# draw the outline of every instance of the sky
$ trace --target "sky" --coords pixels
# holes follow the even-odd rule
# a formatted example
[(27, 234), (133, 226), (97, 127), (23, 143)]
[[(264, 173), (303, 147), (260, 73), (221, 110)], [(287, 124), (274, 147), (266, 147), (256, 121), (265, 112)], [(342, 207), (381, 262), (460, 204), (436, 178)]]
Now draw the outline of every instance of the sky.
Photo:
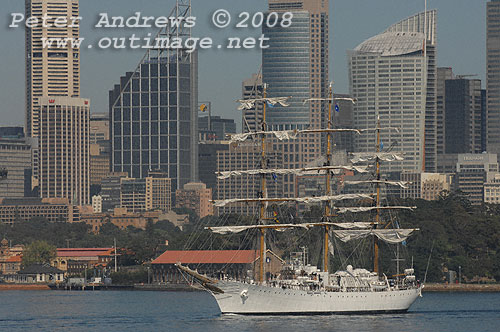
[[(346, 52), (367, 39), (383, 31), (389, 26), (424, 9), (424, 0), (330, 0), (330, 49), (330, 75), (337, 93), (349, 93)], [(428, 9), (438, 9), (438, 67), (453, 67), (455, 74), (477, 74), (484, 86), (486, 51), (486, 0), (428, 0)], [(212, 49), (199, 51), (199, 101), (212, 101), (212, 114), (235, 119), (237, 124), (241, 126), (241, 114), (237, 111), (235, 100), (241, 97), (241, 82), (260, 70), (261, 50), (226, 50)], [(24, 0), (2, 0), (0, 19), (0, 125), (22, 125), (24, 121), (25, 99), (25, 71), (24, 28), (9, 28), (12, 13), (24, 13)], [(92, 112), (101, 113), (108, 111), (108, 92), (127, 71), (133, 71), (144, 54), (144, 50), (103, 50), (84, 47), (81, 53), (81, 97), (91, 98)], [(98, 29), (94, 27), (99, 20), (99, 13), (106, 13), (110, 16), (132, 16), (137, 11), (146, 16), (169, 16), (175, 1), (171, 0), (81, 0), (80, 5), (81, 27), (80, 36), (90, 41), (97, 41), (100, 37), (128, 36), (136, 30)], [(212, 38), (216, 41), (226, 37), (258, 37), (261, 33), (260, 29), (221, 29), (214, 27), (211, 21), (212, 14), (218, 9), (227, 9), (231, 14), (234, 21), (243, 10), (252, 13), (267, 10), (267, 0), (192, 0), (193, 16), (197, 17), (192, 36)], [(156, 28), (139, 30), (138, 34), (156, 33)]]

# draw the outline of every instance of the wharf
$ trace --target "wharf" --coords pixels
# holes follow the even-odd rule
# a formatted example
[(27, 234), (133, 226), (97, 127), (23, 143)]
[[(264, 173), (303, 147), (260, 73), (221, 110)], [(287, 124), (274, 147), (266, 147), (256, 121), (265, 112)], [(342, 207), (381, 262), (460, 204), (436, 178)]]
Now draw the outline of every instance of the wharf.
[(500, 284), (452, 284), (430, 283), (426, 283), (423, 292), (500, 292)]

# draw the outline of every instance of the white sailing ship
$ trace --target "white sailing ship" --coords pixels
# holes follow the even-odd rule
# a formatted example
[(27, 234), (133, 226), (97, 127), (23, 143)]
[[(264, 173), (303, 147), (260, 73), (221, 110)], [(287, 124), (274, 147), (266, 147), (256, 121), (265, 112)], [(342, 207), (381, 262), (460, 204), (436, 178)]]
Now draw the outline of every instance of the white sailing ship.
[[(232, 234), (249, 231), (257, 231), (260, 238), (258, 266), (258, 278), (247, 277), (242, 280), (231, 280), (226, 277), (219, 280), (203, 275), (179, 263), (177, 266), (180, 271), (195, 280), (213, 296), (223, 314), (278, 315), (309, 314), (386, 313), (406, 312), (419, 296), (423, 287), (416, 279), (413, 268), (405, 269), (403, 274), (389, 278), (379, 271), (379, 241), (397, 245), (405, 241), (415, 229), (388, 228), (392, 223), (384, 223), (381, 218), (382, 210), (403, 209), (412, 210), (412, 207), (398, 206), (381, 206), (380, 191), (382, 185), (391, 185), (405, 187), (406, 183), (381, 180), (380, 171), (380, 162), (401, 161), (403, 156), (380, 151), (380, 131), (386, 129), (394, 130), (396, 128), (380, 128), (380, 122), (374, 130), (377, 134), (377, 152), (355, 154), (352, 160), (353, 165), (345, 166), (332, 166), (332, 134), (341, 131), (360, 132), (354, 129), (334, 129), (332, 125), (332, 105), (336, 99), (330, 86), (329, 97), (321, 100), (328, 102), (329, 117), (328, 128), (319, 130), (269, 131), (266, 124), (266, 104), (287, 106), (287, 98), (267, 98), (265, 85), (262, 98), (249, 100), (241, 100), (241, 109), (254, 107), (255, 103), (263, 103), (263, 122), (261, 131), (236, 135), (232, 136), (232, 141), (243, 141), (249, 138), (260, 138), (262, 150), (262, 168), (256, 170), (223, 172), (218, 175), (221, 179), (244, 175), (260, 175), (262, 197), (249, 199), (230, 199), (214, 202), (218, 207), (241, 202), (253, 202), (260, 205), (260, 217), (257, 225), (205, 227), (216, 234)], [(323, 227), (323, 266), (321, 270), (304, 262), (288, 266), (288, 272), (271, 279), (265, 277), (264, 264), (266, 252), (265, 245), (266, 233), (274, 231), (285, 231), (289, 229), (302, 229), (307, 230), (313, 227)], [(272, 135), (280, 140), (293, 139), (302, 134), (319, 132), (327, 134), (326, 162), (323, 166), (298, 169), (266, 169), (266, 138)], [(284, 174), (305, 175), (323, 173), (326, 180), (326, 191), (325, 196), (297, 198), (267, 198), (266, 177), (272, 174)], [(347, 266), (346, 271), (329, 272), (329, 259), (332, 235), (343, 242), (373, 236), (374, 242), (373, 271)], [(279, 224), (266, 217), (268, 203), (280, 203), (289, 201), (299, 203), (325, 203), (324, 218), (315, 223)], [(377, 176), (374, 180), (345, 182), (352, 185), (372, 183), (376, 189), (375, 195), (361, 194), (331, 195), (330, 177), (340, 170), (367, 172), (367, 166), (355, 166), (359, 162), (374, 162)], [(377, 214), (372, 222), (331, 222), (332, 214), (352, 213), (373, 211)], [(373, 206), (335, 207), (331, 203), (350, 200), (374, 200)]]

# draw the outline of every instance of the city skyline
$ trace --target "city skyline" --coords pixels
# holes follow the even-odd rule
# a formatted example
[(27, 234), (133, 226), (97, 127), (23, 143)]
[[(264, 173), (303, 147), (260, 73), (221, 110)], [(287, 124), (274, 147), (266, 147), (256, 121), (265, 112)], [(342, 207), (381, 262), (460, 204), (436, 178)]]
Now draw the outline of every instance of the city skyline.
[[(429, 0), (429, 9), (437, 7), (440, 20), (438, 35), (440, 49), (438, 56), (438, 66), (452, 66), (457, 74), (478, 74), (480, 79), (484, 82), (485, 73), (486, 1), (480, 3), (461, 0), (457, 1), (446, 0), (438, 3)], [(423, 10), (424, 3), (404, 2), (393, 4), (388, 1), (380, 1), (376, 4), (362, 2), (364, 11), (353, 13), (361, 1), (337, 1), (331, 1), (331, 25), (330, 52), (333, 56), (329, 63), (334, 75), (336, 92), (347, 92), (348, 87), (346, 51), (355, 47), (359, 41), (369, 38), (373, 31), (381, 32), (393, 22)], [(240, 114), (235, 110), (236, 106), (234, 102), (241, 94), (239, 84), (233, 84), (258, 71), (260, 64), (260, 50), (238, 51), (221, 51), (209, 50), (200, 52), (200, 100), (212, 100), (215, 114), (236, 119), (239, 125)], [(83, 48), (82, 53), (82, 80), (81, 95), (92, 99), (93, 108), (91, 112), (105, 112), (107, 108), (107, 92), (114, 83), (114, 78), (122, 74), (125, 66), (134, 66), (143, 50), (126, 52), (99, 50), (90, 50)], [(24, 107), (24, 102), (23, 61), (15, 53), (24, 52), (23, 45), (14, 42), (24, 35), (24, 28), (10, 29), (4, 23), (4, 29), (0, 31), (0, 36), (12, 46), (0, 52), (1, 57), (13, 65), (2, 67), (1, 72), (4, 77), (10, 77), (9, 82), (1, 82), (5, 85), (1, 90), (0, 97), (4, 102), (4, 108), (1, 112), (5, 125), (19, 125), (25, 122), (23, 117), (17, 110)], [(108, 1), (104, 4), (96, 3), (91, 7), (88, 2), (81, 4), (81, 14), (84, 18), (81, 29), (81, 36), (91, 39), (104, 33), (117, 34), (107, 29), (100, 31), (90, 28), (100, 12), (108, 12), (113, 15), (126, 14), (130, 15), (139, 10), (148, 15), (158, 15), (158, 8), (166, 8), (160, 15), (169, 15), (170, 4), (154, 0), (138, 7), (122, 5), (118, 8), (113, 1)], [(234, 31), (230, 29), (222, 31), (209, 26), (209, 20), (212, 12), (218, 8), (225, 8), (234, 14), (245, 10), (251, 12), (267, 9), (266, 1), (259, 0), (251, 5), (244, 3), (221, 0), (210, 4), (193, 1), (193, 14), (200, 19), (193, 32), (195, 36), (206, 32), (215, 39)], [(4, 7), (8, 13), (24, 11), (20, 2), (7, 0)], [(221, 60), (235, 68), (226, 72), (224, 76), (217, 75), (217, 65)], [(352, 15), (356, 15), (362, 24), (352, 25)], [(243, 68), (235, 65), (241, 61), (249, 64)], [(111, 60), (118, 54), (121, 60), (116, 63)], [(246, 31), (246, 35), (257, 34), (253, 31)], [(5, 15), (5, 21), (10, 20), (10, 15)], [(461, 56), (454, 56), (457, 52)]]

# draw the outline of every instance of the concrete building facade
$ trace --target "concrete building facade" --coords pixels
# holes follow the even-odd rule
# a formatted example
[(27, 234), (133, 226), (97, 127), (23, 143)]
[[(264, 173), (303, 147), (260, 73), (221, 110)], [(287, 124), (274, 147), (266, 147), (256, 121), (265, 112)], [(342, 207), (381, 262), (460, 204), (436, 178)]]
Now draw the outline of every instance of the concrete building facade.
[(461, 191), (474, 205), (480, 205), (484, 200), (484, 184), (488, 182), (495, 177), (495, 175), (499, 170), (499, 166), (496, 154), (460, 154), (458, 157), (456, 182), (457, 180), (457, 189)]
[(486, 79), (487, 101), (487, 151), (490, 153), (500, 154), (500, 0), (492, 0), (487, 3), (487, 56)]
[(176, 191), (176, 208), (188, 208), (194, 210), (200, 219), (210, 215), (214, 215), (214, 208), (212, 202), (212, 190), (206, 187), (205, 183), (189, 183), (184, 185), (184, 189)]
[[(79, 20), (72, 20), (79, 17), (79, 0), (25, 0), (25, 17), (36, 17), (39, 23), (33, 27), (26, 27), (25, 31), (26, 53), (25, 61), (26, 69), (26, 134), (29, 138), (38, 136), (39, 130), (40, 108), (39, 97), (57, 97), (64, 96), (71, 97), (80, 97), (80, 49), (70, 42), (64, 47), (59, 47), (55, 44), (51, 47), (43, 47), (43, 38), (70, 38), (74, 40), (79, 39)], [(54, 23), (58, 17), (66, 17), (68, 21), (65, 26), (58, 27)], [(45, 15), (51, 18), (46, 22), (51, 27), (42, 27), (42, 19)]]
[(39, 184), (40, 198), (66, 198), (75, 205), (88, 205), (90, 201), (90, 174), (89, 129), (90, 103), (88, 99), (65, 97), (42, 97), (38, 99), (40, 104), (39, 123)]
[(32, 170), (33, 164), (34, 154), (38, 148), (38, 140), (35, 138), (4, 138), (0, 137), (0, 153), (1, 167), (6, 169), (8, 173), (7, 178), (0, 181), (0, 197), (7, 198), (19, 198), (32, 196), (33, 188), (36, 183), (34, 183)]
[[(436, 165), (436, 110), (437, 74), (436, 59), (437, 39), (436, 35), (437, 19), (437, 12), (433, 10), (410, 17), (390, 27), (384, 32), (367, 40), (348, 53), (350, 88), (351, 96), (357, 100), (354, 110), (354, 128), (365, 129), (375, 128), (379, 117), (382, 127), (396, 127), (402, 130), (382, 130), (381, 139), (385, 147), (391, 147), (393, 152), (405, 153), (405, 161), (383, 165), (384, 172), (395, 172), (420, 170), (435, 171)], [(376, 136), (371, 130), (355, 137), (355, 148), (357, 152), (373, 151), (376, 146)]]

